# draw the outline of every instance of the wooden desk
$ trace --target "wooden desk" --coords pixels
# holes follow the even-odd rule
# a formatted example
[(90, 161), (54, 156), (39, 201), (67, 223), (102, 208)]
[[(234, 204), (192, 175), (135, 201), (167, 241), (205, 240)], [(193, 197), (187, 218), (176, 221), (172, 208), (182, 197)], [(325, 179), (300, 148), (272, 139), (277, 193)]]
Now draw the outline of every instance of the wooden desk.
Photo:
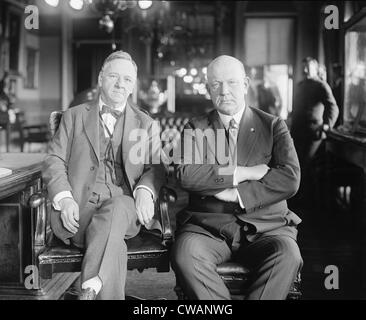
[(36, 233), (40, 230), (50, 227), (45, 225), (46, 204), (37, 209), (32, 209), (29, 205), (29, 199), (31, 195), (42, 189), (41, 168), (45, 154), (8, 153), (0, 154), (0, 167), (4, 167), (14, 170), (11, 175), (0, 179), (0, 299), (58, 299), (77, 277), (78, 273), (57, 274), (50, 280), (39, 279), (37, 272), (37, 255), (42, 252), (45, 247), (45, 241)]

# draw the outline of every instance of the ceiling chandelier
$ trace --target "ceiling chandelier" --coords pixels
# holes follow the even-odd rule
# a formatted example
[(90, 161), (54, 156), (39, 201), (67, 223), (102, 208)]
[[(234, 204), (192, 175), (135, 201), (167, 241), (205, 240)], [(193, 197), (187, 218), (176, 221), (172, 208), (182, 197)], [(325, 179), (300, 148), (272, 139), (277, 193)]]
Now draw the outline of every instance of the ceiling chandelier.
[[(99, 26), (108, 33), (110, 33), (113, 31), (116, 17), (126, 10), (132, 8), (137, 7), (142, 10), (146, 10), (153, 6), (153, 1), (141, 0), (68, 0), (68, 3), (71, 8), (78, 11), (82, 10), (85, 8), (89, 8), (95, 12), (100, 13), (102, 16), (99, 22)], [(60, 0), (44, 0), (47, 4), (53, 7), (58, 7)]]
[(108, 33), (112, 32), (114, 28), (114, 20), (119, 14), (128, 9), (133, 8), (137, 5), (140, 9), (145, 10), (149, 9), (152, 5), (152, 1), (146, 1), (124, 0), (84, 0), (93, 10), (99, 13), (102, 13), (102, 17), (99, 21), (100, 28), (104, 30)]

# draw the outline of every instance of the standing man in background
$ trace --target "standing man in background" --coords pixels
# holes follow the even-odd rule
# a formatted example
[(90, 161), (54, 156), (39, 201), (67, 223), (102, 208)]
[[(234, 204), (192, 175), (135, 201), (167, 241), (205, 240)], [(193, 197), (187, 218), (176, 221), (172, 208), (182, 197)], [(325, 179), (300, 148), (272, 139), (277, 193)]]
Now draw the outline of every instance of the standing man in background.
[(291, 133), (294, 140), (295, 147), (299, 158), (302, 176), (298, 200), (303, 200), (304, 205), (309, 200), (312, 187), (312, 181), (314, 160), (324, 153), (324, 146), (323, 142), (326, 137), (326, 132), (333, 128), (339, 114), (339, 109), (330, 87), (327, 83), (319, 78), (318, 62), (314, 58), (308, 57), (303, 60), (303, 65), (304, 79), (298, 84), (297, 93), (295, 97), (292, 116)]

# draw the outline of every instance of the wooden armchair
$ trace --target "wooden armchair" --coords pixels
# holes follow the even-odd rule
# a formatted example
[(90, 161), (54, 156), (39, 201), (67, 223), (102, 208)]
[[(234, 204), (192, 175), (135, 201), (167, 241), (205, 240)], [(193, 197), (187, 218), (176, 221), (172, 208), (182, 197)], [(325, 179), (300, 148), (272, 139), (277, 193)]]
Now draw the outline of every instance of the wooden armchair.
[[(174, 191), (163, 187), (160, 193), (156, 208), (162, 228), (161, 233), (156, 230), (149, 231), (143, 228), (136, 237), (127, 240), (128, 254), (128, 270), (138, 269), (141, 273), (144, 269), (151, 268), (156, 268), (158, 272), (169, 272), (170, 268), (168, 249), (172, 241), (172, 231), (169, 218), (168, 209), (168, 202), (174, 202), (176, 198)], [(47, 191), (42, 191), (31, 196), (29, 203), (32, 208), (43, 208), (40, 213), (37, 222), (35, 236), (36, 242), (43, 248), (40, 248), (37, 261), (38, 263), (39, 276), (43, 279), (51, 279), (54, 273), (71, 272), (79, 272), (81, 268), (81, 264), (83, 257), (83, 251), (76, 247), (66, 245), (55, 237), (50, 229), (49, 222), (49, 213), (46, 209), (47, 205)]]
[[(162, 228), (162, 231), (155, 230), (149, 231), (143, 228), (137, 236), (126, 241), (128, 250), (128, 262), (127, 266), (129, 270), (136, 269), (141, 272), (145, 269), (150, 268), (155, 268), (159, 272), (169, 272), (170, 268), (169, 255), (168, 249), (172, 241), (173, 236), (168, 211), (168, 203), (176, 201), (176, 195), (173, 190), (163, 187), (160, 192), (156, 207)], [(50, 228), (49, 221), (49, 210), (46, 209), (51, 205), (47, 199), (47, 192), (44, 190), (31, 196), (29, 203), (32, 208), (37, 208), (38, 216), (35, 234), (35, 240), (39, 245), (38, 255), (37, 259), (39, 275), (42, 279), (51, 279), (54, 273), (75, 272), (80, 272), (83, 255), (83, 250), (73, 246), (68, 246), (54, 236)], [(59, 125), (62, 115), (61, 111), (55, 111), (50, 115), (49, 130), (52, 137)]]

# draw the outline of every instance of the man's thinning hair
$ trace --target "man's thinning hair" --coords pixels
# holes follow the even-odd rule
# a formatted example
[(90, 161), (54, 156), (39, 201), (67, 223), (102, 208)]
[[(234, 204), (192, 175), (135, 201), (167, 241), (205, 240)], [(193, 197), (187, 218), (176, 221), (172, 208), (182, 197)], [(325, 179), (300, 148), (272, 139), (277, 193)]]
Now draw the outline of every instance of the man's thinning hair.
[(220, 60), (225, 59), (235, 61), (238, 63), (243, 73), (244, 78), (246, 75), (246, 73), (244, 65), (240, 60), (232, 56), (224, 55), (222, 55), (217, 57), (214, 60), (209, 63), (208, 68), (208, 73), (214, 64), (215, 64)]
[(114, 60), (120, 59), (130, 61), (134, 67), (136, 71), (136, 75), (138, 70), (137, 65), (133, 59), (132, 58), (130, 54), (121, 50), (114, 52), (107, 57), (103, 63), (101, 70), (101, 72), (103, 72), (107, 64)]

